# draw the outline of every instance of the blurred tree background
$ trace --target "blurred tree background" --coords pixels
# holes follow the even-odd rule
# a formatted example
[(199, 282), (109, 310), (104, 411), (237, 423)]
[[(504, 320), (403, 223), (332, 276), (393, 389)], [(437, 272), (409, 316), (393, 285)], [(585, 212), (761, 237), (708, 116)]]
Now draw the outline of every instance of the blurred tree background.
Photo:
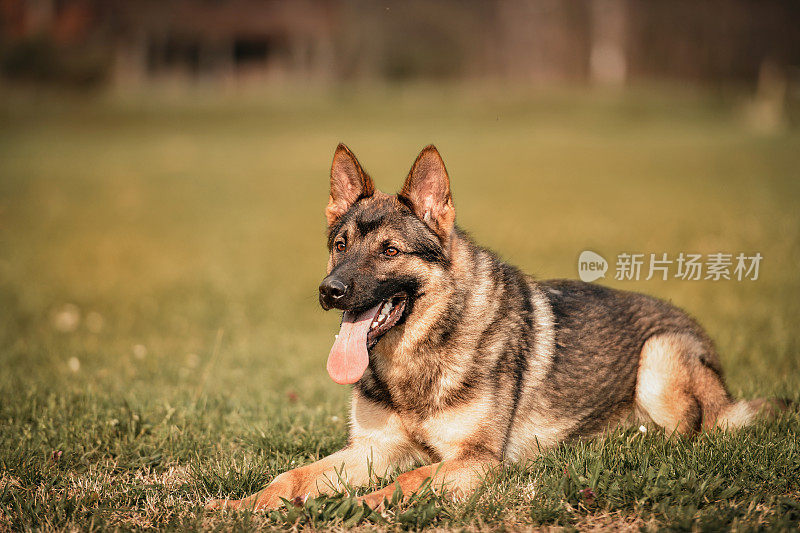
[(125, 87), (154, 80), (212, 81), (229, 84), (268, 80), (335, 82), (365, 80), (465, 79), (615, 85), (652, 80), (675, 80), (717, 85), (728, 83), (756, 84), (763, 77), (796, 82), (800, 60), (800, 2), (733, 0), (651, 2), (643, 0), (559, 0), (423, 1), (310, 0), (289, 2), (250, 0), (139, 0), (1, 0), (0, 5), (0, 66), (4, 79)]

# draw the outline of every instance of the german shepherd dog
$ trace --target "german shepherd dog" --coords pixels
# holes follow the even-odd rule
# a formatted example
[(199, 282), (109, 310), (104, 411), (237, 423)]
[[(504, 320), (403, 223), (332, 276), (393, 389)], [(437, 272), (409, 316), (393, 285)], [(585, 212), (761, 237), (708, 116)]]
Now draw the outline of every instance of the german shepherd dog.
[(631, 419), (656, 424), (671, 432), (690, 435), (703, 429), (740, 427), (752, 421), (760, 410), (775, 412), (786, 406), (777, 400), (734, 401), (723, 383), (719, 358), (709, 337), (688, 314), (657, 298), (570, 280), (537, 281), (473, 242), (456, 224), (448, 174), (437, 148), (428, 145), (417, 157), (400, 192), (393, 196), (378, 191), (352, 152), (340, 143), (333, 156), (327, 209), (329, 263), (318, 293), (322, 308), (343, 310), (342, 323), (326, 364), (333, 381), (352, 385), (349, 444), (343, 449), (314, 463), (281, 474), (259, 493), (239, 501), (214, 500), (209, 507), (269, 509), (282, 506), (282, 499), (301, 501), (308, 497), (341, 490), (344, 482), (357, 487), (391, 471), (402, 471), (420, 463), (428, 465), (400, 474), (391, 485), (361, 497), (369, 506), (378, 507), (399, 488), (409, 496), (424, 485), (441, 488), (456, 496), (469, 494), (502, 461), (522, 460), (562, 441), (598, 435), (611, 426)]

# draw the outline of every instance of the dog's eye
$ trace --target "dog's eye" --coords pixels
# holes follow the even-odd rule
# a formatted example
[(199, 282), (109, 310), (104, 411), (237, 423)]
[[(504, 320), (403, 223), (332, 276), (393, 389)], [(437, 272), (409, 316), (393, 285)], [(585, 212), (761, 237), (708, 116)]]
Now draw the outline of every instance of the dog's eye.
[(393, 257), (399, 254), (399, 250), (397, 248), (391, 247), (387, 247), (384, 251), (385, 256)]
[(335, 243), (335, 246), (336, 250), (340, 252), (344, 252), (346, 249), (346, 245), (343, 241), (339, 241)]

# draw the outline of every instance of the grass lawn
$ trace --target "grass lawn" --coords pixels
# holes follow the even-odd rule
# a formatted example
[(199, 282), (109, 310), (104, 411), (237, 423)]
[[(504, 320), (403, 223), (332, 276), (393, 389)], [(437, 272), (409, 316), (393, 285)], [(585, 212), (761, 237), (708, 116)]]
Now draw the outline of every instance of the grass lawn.
[[(510, 465), (471, 500), (454, 504), (429, 495), (369, 516), (344, 497), (315, 500), (304, 508), (270, 513), (206, 513), (201, 506), (212, 496), (240, 497), (259, 489), (278, 473), (335, 451), (346, 442), (348, 389), (330, 381), (324, 366), (340, 317), (317, 306), (317, 287), (325, 269), (324, 218), (329, 162), (337, 142), (346, 141), (383, 190), (395, 191), (422, 145), (435, 141), (449, 166), (459, 223), (503, 257), (540, 277), (577, 277), (577, 256), (586, 248), (604, 255), (613, 265), (603, 283), (667, 298), (699, 318), (719, 345), (731, 392), (744, 397), (783, 395), (800, 401), (800, 131), (761, 136), (744, 126), (737, 101), (682, 94), (677, 96), (506, 93), (419, 88), (250, 97), (69, 100), (8, 96), (0, 109), (0, 530), (174, 529), (276, 527), (395, 529), (422, 527), (484, 529), (535, 527), (796, 530), (800, 521), (800, 419), (796, 413), (731, 434), (715, 433), (684, 441), (652, 429), (622, 428), (602, 439), (561, 445), (522, 465)], [(613, 260), (618, 253), (762, 253), (758, 281), (614, 281)]]

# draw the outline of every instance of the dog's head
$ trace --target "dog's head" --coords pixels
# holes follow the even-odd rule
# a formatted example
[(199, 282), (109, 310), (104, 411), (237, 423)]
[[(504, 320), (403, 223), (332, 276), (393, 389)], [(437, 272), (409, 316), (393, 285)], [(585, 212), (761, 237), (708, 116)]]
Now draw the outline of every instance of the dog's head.
[(344, 311), (341, 329), (328, 358), (328, 371), (336, 383), (354, 383), (360, 379), (369, 364), (369, 350), (391, 331), (403, 328), (414, 316), (415, 304), (447, 273), (454, 234), (455, 213), (447, 173), (441, 157), (434, 146), (427, 146), (417, 157), (400, 192), (395, 195), (389, 195), (376, 190), (371, 179), (348, 148), (340, 143), (334, 155), (331, 171), (329, 201), (327, 207), (329, 262), (326, 276), (319, 287), (319, 302), (325, 310), (335, 308)]

